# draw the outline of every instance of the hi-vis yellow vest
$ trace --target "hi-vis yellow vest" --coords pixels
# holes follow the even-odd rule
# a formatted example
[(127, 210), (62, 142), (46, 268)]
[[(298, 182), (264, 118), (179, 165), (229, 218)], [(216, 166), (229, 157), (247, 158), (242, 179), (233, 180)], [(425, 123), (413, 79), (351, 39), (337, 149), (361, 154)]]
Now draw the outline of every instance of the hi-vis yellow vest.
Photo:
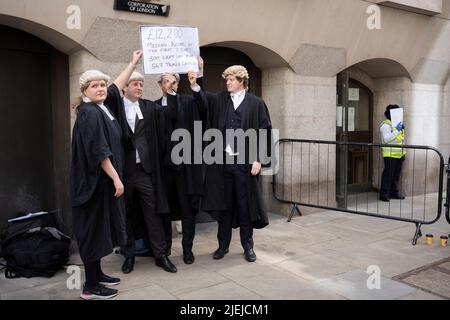
[[(383, 157), (389, 157), (399, 159), (406, 155), (406, 149), (402, 148), (387, 147), (383, 147)], [(382, 144), (397, 145), (405, 145), (404, 133), (404, 129), (403, 129), (397, 134), (396, 139), (390, 142), (385, 142), (383, 141), (383, 137), (381, 137), (382, 143)], [(388, 124), (392, 129), (392, 122), (387, 119), (381, 123), (380, 127), (380, 129), (383, 124)]]

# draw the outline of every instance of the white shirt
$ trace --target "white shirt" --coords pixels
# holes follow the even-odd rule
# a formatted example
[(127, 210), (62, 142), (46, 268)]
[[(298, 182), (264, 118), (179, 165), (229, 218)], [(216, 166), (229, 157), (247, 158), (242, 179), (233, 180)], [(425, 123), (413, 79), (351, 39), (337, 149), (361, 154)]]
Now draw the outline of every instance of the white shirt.
[[(138, 101), (134, 102), (131, 101), (125, 97), (123, 98), (125, 110), (128, 124), (133, 133), (135, 132), (136, 117), (141, 120), (143, 119), (143, 116), (139, 106), (139, 102)], [(136, 163), (140, 163), (141, 162), (137, 148), (136, 150)]]
[(380, 132), (383, 144), (391, 142), (395, 140), (399, 132), (398, 132), (396, 128), (393, 128), (389, 125), (385, 123), (380, 127)]
[(139, 102), (138, 101), (134, 102), (131, 101), (125, 97), (123, 98), (125, 110), (127, 121), (130, 127), (134, 134), (136, 118), (136, 115), (142, 121), (143, 117), (141, 110), (139, 106)]
[(230, 93), (231, 98), (235, 109), (236, 110), (240, 105), (244, 99), (245, 98), (246, 90), (241, 90), (241, 91), (234, 93)]
[[(241, 91), (234, 93), (230, 93), (230, 96), (232, 100), (235, 110), (237, 109), (244, 99), (245, 97), (246, 90), (241, 90)], [(225, 152), (229, 154), (231, 156), (238, 156), (239, 154), (239, 152), (233, 152), (233, 150), (231, 148), (230, 144), (228, 144), (225, 149)]]

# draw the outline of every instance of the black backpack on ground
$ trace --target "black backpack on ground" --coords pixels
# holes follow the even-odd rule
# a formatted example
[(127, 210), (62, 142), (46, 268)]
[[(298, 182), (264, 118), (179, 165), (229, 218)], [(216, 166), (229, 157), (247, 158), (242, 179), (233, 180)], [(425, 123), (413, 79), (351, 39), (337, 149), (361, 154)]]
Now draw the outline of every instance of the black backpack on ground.
[(33, 277), (51, 277), (68, 262), (69, 254), (69, 247), (72, 239), (57, 229), (54, 217), (50, 214), (44, 214), (42, 215), (9, 222), (7, 227), (1, 236), (1, 247), (0, 256), (6, 261), (5, 270), (5, 274), (6, 278)]

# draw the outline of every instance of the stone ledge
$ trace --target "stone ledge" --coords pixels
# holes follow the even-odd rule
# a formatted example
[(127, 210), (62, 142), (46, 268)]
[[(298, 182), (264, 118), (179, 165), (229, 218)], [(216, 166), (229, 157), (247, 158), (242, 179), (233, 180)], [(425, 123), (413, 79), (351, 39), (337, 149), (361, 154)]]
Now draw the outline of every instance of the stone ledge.
[(377, 0), (376, 2), (377, 4), (399, 9), (416, 13), (428, 15), (437, 15), (442, 13), (442, 6), (443, 8), (442, 0)]

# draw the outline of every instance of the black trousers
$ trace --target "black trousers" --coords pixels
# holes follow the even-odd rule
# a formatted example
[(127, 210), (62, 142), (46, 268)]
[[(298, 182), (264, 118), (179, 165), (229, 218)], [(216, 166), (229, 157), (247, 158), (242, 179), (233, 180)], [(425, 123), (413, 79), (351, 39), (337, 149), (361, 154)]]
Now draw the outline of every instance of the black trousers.
[(242, 247), (246, 250), (253, 248), (253, 227), (249, 212), (247, 184), (248, 176), (250, 174), (248, 165), (242, 165), (232, 164), (230, 165), (224, 165), (224, 179), (225, 191), (226, 209), (220, 218), (217, 237), (220, 249), (227, 249), (230, 244), (232, 235), (233, 219), (234, 212), (237, 208), (237, 216), (240, 229), (240, 238)]
[[(187, 252), (192, 250), (194, 237), (195, 237), (195, 226), (196, 222), (195, 217), (195, 210), (192, 205), (190, 200), (190, 196), (187, 194), (184, 174), (182, 169), (178, 170), (167, 169), (165, 172), (166, 185), (167, 187), (166, 191), (172, 216), (180, 216), (182, 224), (182, 244), (183, 252)], [(172, 246), (172, 232), (171, 217), (167, 217), (164, 222), (167, 247), (169, 252)]]
[(380, 192), (380, 196), (384, 197), (397, 196), (399, 195), (399, 182), (402, 166), (405, 158), (403, 157), (399, 159), (388, 157), (384, 157), (384, 169), (382, 174), (382, 178)]
[(99, 260), (91, 262), (87, 263), (84, 263), (85, 272), (86, 286), (88, 289), (92, 289), (96, 287), (99, 283), (99, 279), (103, 274), (103, 272), (101, 268), (101, 262), (102, 261)]
[[(122, 254), (128, 258), (134, 256), (135, 252), (135, 238), (132, 225), (132, 221), (135, 211), (135, 206), (140, 204), (145, 223), (151, 248), (155, 258), (159, 258), (165, 255), (166, 247), (164, 231), (163, 218), (155, 211), (155, 194), (151, 176), (143, 170), (142, 166), (138, 165), (134, 173), (125, 178), (125, 199), (127, 215), (127, 244), (121, 248)], [(138, 199), (138, 203), (134, 203), (135, 199)]]

